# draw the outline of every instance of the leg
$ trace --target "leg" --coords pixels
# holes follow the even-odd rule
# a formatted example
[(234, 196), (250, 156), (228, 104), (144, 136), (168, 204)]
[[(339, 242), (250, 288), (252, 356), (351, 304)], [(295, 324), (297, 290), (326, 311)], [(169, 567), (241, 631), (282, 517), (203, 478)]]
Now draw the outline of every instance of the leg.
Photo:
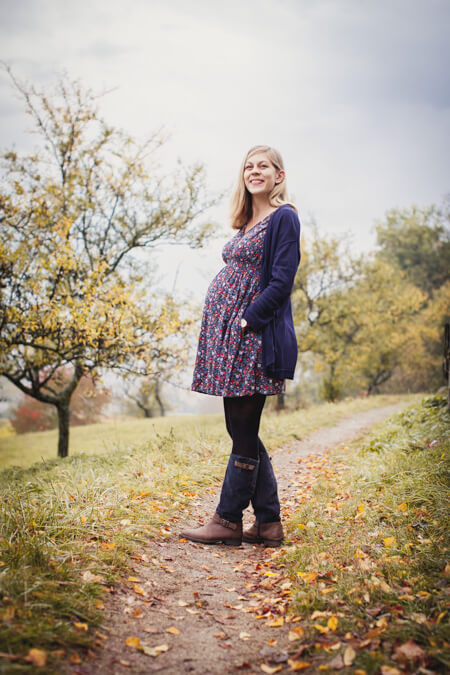
[(270, 458), (262, 442), (259, 439), (259, 458), (260, 462), (259, 467), (256, 486), (251, 502), (253, 507), (256, 519), (258, 523), (266, 523), (280, 521), (280, 505), (278, 496), (277, 483)]
[(242, 512), (248, 505), (255, 489), (259, 463), (258, 435), (260, 420), (266, 397), (257, 393), (251, 396), (235, 397), (224, 397), (224, 404), (226, 425), (233, 442), (233, 446), (223, 484), (217, 512), (223, 519), (233, 522), (240, 522), (242, 518)]
[(232, 453), (255, 459), (259, 458), (259, 442), (258, 435), (261, 416), (266, 398), (263, 394), (255, 393), (254, 395), (238, 397), (224, 397), (224, 405), (227, 430), (233, 441), (233, 446)]
[(223, 543), (231, 545), (240, 545), (242, 538), (242, 512), (248, 505), (255, 489), (259, 463), (258, 435), (260, 418), (265, 401), (265, 395), (255, 394), (254, 396), (236, 397), (228, 397), (224, 399), (225, 417), (226, 425), (233, 442), (233, 446), (224, 478), (219, 502), (216, 513), (211, 521), (204, 526), (193, 530), (184, 530), (180, 535), (193, 541), (204, 543)]

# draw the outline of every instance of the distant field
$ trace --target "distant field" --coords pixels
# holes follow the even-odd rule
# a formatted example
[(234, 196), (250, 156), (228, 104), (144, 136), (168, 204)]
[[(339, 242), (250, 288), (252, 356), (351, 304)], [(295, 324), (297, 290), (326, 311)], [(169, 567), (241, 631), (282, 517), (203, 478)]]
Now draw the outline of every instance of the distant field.
[[(207, 438), (209, 443), (223, 440), (226, 435), (222, 414), (214, 415), (173, 416), (162, 418), (119, 420), (84, 426), (70, 428), (70, 455), (107, 453), (112, 450), (123, 450), (134, 447), (140, 447), (160, 437), (174, 436), (178, 442), (189, 438), (189, 443)], [(282, 413), (281, 417), (275, 413), (263, 414), (262, 433), (265, 441), (272, 449), (285, 442), (301, 438), (321, 426), (332, 424), (341, 417), (358, 411), (389, 404), (401, 400), (408, 400), (412, 402), (418, 397), (408, 396), (374, 396), (369, 398), (344, 400), (338, 403), (320, 404), (304, 410)], [(57, 431), (53, 430), (0, 438), (0, 469), (15, 465), (25, 467), (39, 461), (56, 458), (57, 448)], [(281, 418), (284, 424), (279, 424)]]

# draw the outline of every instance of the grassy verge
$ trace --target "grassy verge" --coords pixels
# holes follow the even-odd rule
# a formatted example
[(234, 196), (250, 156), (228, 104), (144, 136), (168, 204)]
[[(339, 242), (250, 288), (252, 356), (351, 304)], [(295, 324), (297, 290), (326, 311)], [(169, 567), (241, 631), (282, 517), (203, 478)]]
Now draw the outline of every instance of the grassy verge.
[[(210, 420), (204, 425), (194, 418), (187, 427), (185, 417), (179, 425), (171, 418), (161, 422), (173, 424), (162, 435), (154, 424), (153, 434), (147, 442), (90, 455), (75, 455), (65, 460), (50, 460), (35, 464), (27, 469), (12, 467), (0, 473), (1, 514), (0, 531), (0, 649), (4, 672), (27, 672), (34, 669), (33, 663), (46, 662), (46, 672), (60, 672), (61, 659), (79, 663), (79, 651), (101, 641), (100, 627), (105, 599), (120, 577), (126, 573), (133, 556), (139, 557), (148, 538), (170, 536), (173, 525), (190, 503), (222, 479), (229, 447), (222, 420)], [(399, 400), (393, 397), (378, 397), (322, 406), (283, 415), (266, 415), (264, 438), (272, 449), (283, 442), (301, 437), (325, 423), (331, 424), (347, 414)]]
[(298, 623), (298, 640), (293, 643), (295, 653), (318, 670), (338, 669), (342, 673), (394, 675), (401, 672), (446, 672), (450, 665), (450, 648), (448, 579), (450, 575), (448, 516), (450, 418), (444, 398), (428, 397), (422, 404), (402, 412), (361, 441), (333, 451), (326, 462), (310, 462), (297, 493), (300, 506), (290, 522), (290, 538), (293, 545), (282, 559), (293, 580), (292, 607), (301, 619)]

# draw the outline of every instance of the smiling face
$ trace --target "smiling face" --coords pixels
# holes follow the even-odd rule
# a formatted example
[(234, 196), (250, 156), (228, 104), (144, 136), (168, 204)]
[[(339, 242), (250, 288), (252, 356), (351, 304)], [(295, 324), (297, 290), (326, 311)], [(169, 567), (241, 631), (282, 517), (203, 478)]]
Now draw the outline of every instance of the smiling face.
[(265, 152), (258, 152), (247, 158), (244, 167), (244, 180), (245, 186), (249, 193), (256, 196), (269, 195), (272, 191), (275, 185), (283, 180), (284, 176), (284, 171), (276, 169)]

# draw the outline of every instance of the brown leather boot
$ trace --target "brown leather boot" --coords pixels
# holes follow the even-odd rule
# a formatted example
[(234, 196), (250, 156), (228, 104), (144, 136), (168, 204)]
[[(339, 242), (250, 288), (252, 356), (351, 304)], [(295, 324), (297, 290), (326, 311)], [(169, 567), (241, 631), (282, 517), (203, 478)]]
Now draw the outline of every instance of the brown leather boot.
[(200, 528), (181, 531), (180, 536), (195, 542), (206, 544), (218, 544), (222, 543), (227, 545), (236, 546), (240, 546), (242, 542), (242, 522), (238, 523), (233, 523), (223, 519), (216, 513), (210, 522)]
[(268, 523), (258, 523), (256, 520), (251, 527), (244, 531), (242, 539), (244, 542), (256, 544), (263, 543), (265, 547), (276, 547), (282, 544), (284, 536), (282, 525), (279, 521)]

